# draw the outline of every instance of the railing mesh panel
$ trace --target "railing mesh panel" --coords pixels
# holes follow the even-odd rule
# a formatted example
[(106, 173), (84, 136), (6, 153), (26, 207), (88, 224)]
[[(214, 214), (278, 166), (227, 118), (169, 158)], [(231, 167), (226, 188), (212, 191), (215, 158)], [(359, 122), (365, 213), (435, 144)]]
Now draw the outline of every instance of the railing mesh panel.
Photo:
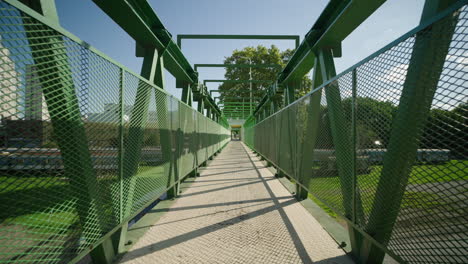
[(177, 180), (185, 176), (222, 147), (229, 139), (229, 131), (171, 96), (94, 52), (85, 45), (65, 36), (6, 3), (0, 0), (0, 263), (67, 263), (79, 254), (89, 251), (92, 246), (107, 233), (140, 211), (148, 204), (158, 198)]
[(467, 6), (443, 18), (342, 74), (334, 81), (316, 90), (273, 115), (254, 124), (252, 119), (248, 120), (242, 132), (244, 141), (280, 169), (307, 188), (309, 193), (357, 226), (402, 260), (411, 263), (468, 263), (467, 201), (468, 173), (467, 133), (468, 129), (468, 63)]

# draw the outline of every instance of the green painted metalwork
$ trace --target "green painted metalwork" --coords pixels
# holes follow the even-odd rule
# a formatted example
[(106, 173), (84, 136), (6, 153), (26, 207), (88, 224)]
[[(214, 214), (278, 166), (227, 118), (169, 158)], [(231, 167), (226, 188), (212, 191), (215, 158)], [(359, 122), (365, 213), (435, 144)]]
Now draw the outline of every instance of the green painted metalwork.
[[(15, 0), (0, 1), (0, 33), (1, 37), (0, 64), (2, 69), (0, 141), (1, 146), (0, 167), (2, 173), (1, 222), (0, 232), (5, 234), (14, 230), (15, 235), (3, 237), (0, 262), (11, 263), (29, 262), (42, 263), (75, 263), (91, 252), (96, 263), (110, 262), (126, 242), (126, 224), (145, 208), (178, 183), (220, 149), (230, 139), (227, 120), (214, 117), (221, 125), (206, 117), (164, 91), (162, 55), (157, 49), (149, 50), (142, 69), (142, 77), (121, 66), (60, 27), (54, 19), (45, 17)], [(170, 60), (166, 53), (164, 61)], [(183, 148), (191, 145), (190, 151)]]
[(193, 83), (197, 81), (197, 75), (171, 37), (170, 33), (166, 30), (164, 26), (149, 4), (145, 1), (134, 1), (116, 0), (111, 1), (107, 0), (103, 1), (99, 0), (92, 1), (105, 12), (123, 29), (143, 47), (148, 48), (148, 47), (158, 49), (159, 52), (166, 52), (166, 66), (169, 72), (178, 79)]
[(271, 40), (294, 40), (296, 49), (299, 45), (300, 41), (300, 37), (296, 35), (230, 35), (210, 34), (181, 34), (177, 36), (177, 45), (182, 48), (182, 39), (242, 39)]
[[(279, 75), (278, 84), (286, 84), (292, 80), (300, 78), (310, 71), (314, 64), (315, 58), (315, 54), (323, 48), (332, 48), (334, 57), (341, 57), (341, 42), (378, 8), (386, 1), (384, 0), (358, 0), (356, 1), (347, 0), (343, 1), (330, 1), (320, 16), (307, 34), (302, 42), (296, 49), (292, 57)], [(270, 99), (266, 95), (263, 101), (264, 104)], [(261, 108), (262, 104), (257, 106), (258, 111)]]
[[(183, 88), (183, 92), (186, 96), (183, 101), (190, 104), (191, 102), (191, 96), (190, 87), (198, 84), (198, 73), (192, 68), (179, 48), (172, 39), (171, 35), (164, 26), (159, 18), (146, 1), (133, 1), (120, 0), (114, 1), (106, 0), (102, 1), (95, 0), (95, 4), (101, 8), (105, 12), (131, 36), (137, 43), (136, 55), (144, 58), (146, 49), (157, 49), (165, 59), (165, 67), (176, 79), (176, 87)], [(214, 103), (209, 102), (204, 105), (211, 108), (210, 112), (217, 112), (219, 115), (219, 110)], [(209, 95), (204, 100), (212, 101)]]
[[(217, 153), (229, 139), (228, 118), (246, 119), (241, 131), (242, 140), (278, 171), (279, 176), (286, 175), (295, 182), (297, 199), (306, 199), (310, 193), (347, 222), (352, 254), (362, 263), (381, 263), (386, 255), (401, 263), (466, 263), (466, 173), (468, 169), (466, 147), (466, 55), (468, 15), (467, 1), (427, 1), (419, 26), (339, 75), (335, 73), (333, 58), (341, 56), (341, 42), (385, 1), (360, 0), (331, 1), (299, 46), (299, 36), (249, 35), (180, 35), (176, 44), (148, 3), (140, 0), (93, 1), (137, 42), (136, 55), (144, 57), (141, 76), (133, 73), (60, 27), (53, 0), (6, 0), (0, 2), (0, 25), (1, 111), (0, 130), (2, 185), (0, 200), (0, 233), (4, 233), (0, 262), (74, 263), (90, 253), (95, 263), (108, 263), (126, 247), (128, 222), (163, 194), (176, 198), (182, 180), (195, 172)], [(276, 65), (225, 64), (195, 64), (193, 69), (179, 48), (182, 39), (271, 39), (295, 39), (297, 50), (276, 80), (209, 80), (199, 83), (197, 69), (201, 67), (280, 68)], [(252, 97), (228, 96), (212, 97), (206, 86), (206, 82), (271, 83), (252, 114)], [(183, 89), (181, 102), (164, 91), (164, 68), (176, 77), (176, 87)], [(299, 99), (295, 93), (304, 74), (314, 68), (313, 91)], [(193, 101), (198, 101), (198, 111), (190, 107)]]
[(207, 84), (205, 83), (213, 82), (230, 83), (270, 83), (274, 81), (270, 80), (224, 80), (218, 79), (220, 80), (213, 79), (209, 79), (211, 80), (204, 80), (203, 82), (205, 86)]
[[(75, 208), (81, 226), (86, 229), (94, 225), (99, 233), (105, 232), (107, 223), (110, 219), (105, 217), (102, 213), (104, 205), (100, 194), (97, 188), (98, 184), (93, 169), (88, 144), (88, 140), (82, 120), (72, 77), (72, 72), (67, 60), (67, 56), (64, 56), (66, 46), (61, 36), (57, 36), (47, 31), (47, 27), (42, 25), (38, 27), (32, 26), (34, 19), (26, 16), (24, 20), (24, 30), (32, 52), (31, 59), (36, 67), (29, 67), (30, 75), (34, 73), (36, 81), (40, 84), (41, 93), (48, 108), (51, 124), (57, 139), (56, 144), (60, 147), (65, 173), (70, 176), (70, 183), (76, 186), (83, 186), (85, 190), (84, 195), (77, 197), (78, 201)], [(32, 6), (37, 13), (42, 13), (42, 3), (45, 3), (48, 14), (54, 22), (57, 17), (55, 7), (51, 1), (42, 1), (40, 4), (36, 3)], [(86, 240), (90, 239), (90, 233), (84, 233), (83, 236)], [(90, 210), (94, 209), (97, 213), (91, 214)], [(8, 89), (2, 92), (9, 93)], [(69, 140), (70, 136), (74, 140)], [(11, 103), (7, 101), (3, 103)]]
[[(302, 58), (324, 77), (323, 84), (314, 73), (314, 90), (272, 115), (266, 116), (271, 101), (265, 100), (257, 108), (255, 114), (247, 119), (241, 131), (243, 141), (273, 165), (346, 220), (353, 253), (361, 263), (380, 263), (386, 255), (401, 263), (446, 262), (465, 262), (464, 245), (466, 222), (464, 215), (466, 194), (454, 189), (464, 184), (467, 167), (465, 149), (457, 146), (464, 145), (462, 129), (466, 115), (466, 95), (466, 77), (463, 62), (466, 58), (464, 47), (468, 41), (464, 29), (468, 23), (466, 1), (428, 1), (424, 13), (421, 25), (338, 76), (334, 76), (333, 57), (334, 50), (314, 51), (313, 56)], [(432, 151), (436, 153), (452, 153), (439, 162), (423, 156)], [(286, 105), (291, 101), (287, 86), (284, 95)], [(271, 142), (278, 142), (278, 146), (272, 146)]]
[[(381, 176), (376, 193), (375, 199), (366, 229), (380, 244), (387, 245), (391, 236), (405, 192), (405, 188), (408, 184), (413, 162), (417, 154), (418, 144), (421, 140), (424, 126), (429, 117), (433, 99), (442, 75), (453, 37), (458, 20), (458, 12), (435, 23), (431, 27), (431, 28), (416, 35), (414, 47), (408, 66), (406, 78), (401, 93), (400, 105), (406, 107), (400, 107), (394, 119), (386, 156), (384, 160)], [(457, 1), (428, 1), (424, 7), (422, 22), (447, 8)], [(375, 262), (381, 262), (385, 256), (379, 250), (371, 249), (368, 256), (360, 256), (364, 259)], [(428, 78), (425, 82), (420, 82), (422, 76)]]
[(204, 67), (213, 68), (213, 67), (217, 68), (221, 67), (222, 68), (273, 68), (280, 69), (282, 68), (281, 65), (275, 64), (194, 64), (194, 68), (196, 72), (198, 68), (200, 68)]

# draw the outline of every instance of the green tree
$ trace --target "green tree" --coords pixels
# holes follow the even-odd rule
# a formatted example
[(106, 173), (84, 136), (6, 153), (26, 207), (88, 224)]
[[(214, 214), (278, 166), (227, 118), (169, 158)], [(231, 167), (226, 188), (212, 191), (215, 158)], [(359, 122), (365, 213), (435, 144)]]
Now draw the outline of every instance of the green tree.
[[(282, 69), (293, 55), (294, 50), (288, 49), (284, 51), (280, 51), (277, 47), (273, 45), (270, 48), (260, 45), (256, 47), (247, 47), (241, 50), (234, 50), (232, 55), (223, 60), (225, 64), (273, 64), (280, 65)], [(280, 69), (278, 68), (252, 68), (252, 79), (257, 80), (272, 80), (268, 83), (253, 83), (252, 88), (254, 100), (253, 101), (255, 106), (264, 95), (266, 90), (276, 79)], [(221, 98), (228, 97), (242, 97), (249, 98), (250, 94), (250, 83), (244, 83), (240, 84), (232, 83), (224, 83), (218, 87), (221, 94)], [(226, 68), (225, 79), (230, 80), (249, 80), (249, 68), (233, 68)], [(308, 76), (304, 76), (302, 85), (296, 89), (298, 98), (310, 90), (312, 86), (312, 82)], [(242, 98), (236, 99), (229, 98), (228, 101), (242, 102)], [(245, 99), (247, 103), (249, 99)]]
[[(356, 126), (357, 144), (359, 148), (386, 148), (389, 140), (391, 129), (392, 121), (397, 109), (393, 103), (388, 101), (381, 101), (367, 97), (357, 97), (356, 100), (357, 107), (356, 116)], [(350, 97), (343, 100), (343, 105), (346, 118), (351, 123), (351, 112), (352, 101)], [(378, 141), (380, 145), (374, 144)]]
[(468, 103), (463, 103), (463, 102), (451, 110), (437, 109), (432, 109), (429, 117), (426, 123), (423, 136), (421, 140), (421, 148), (438, 149), (449, 149), (452, 157), (458, 159), (467, 159), (468, 155), (467, 147), (468, 137), (468, 122), (466, 118), (468, 111)]

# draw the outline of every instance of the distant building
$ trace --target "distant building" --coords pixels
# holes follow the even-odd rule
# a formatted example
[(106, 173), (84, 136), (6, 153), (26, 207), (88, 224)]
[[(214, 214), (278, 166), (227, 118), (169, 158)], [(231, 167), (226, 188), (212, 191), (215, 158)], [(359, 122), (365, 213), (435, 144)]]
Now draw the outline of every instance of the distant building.
[(0, 125), (5, 119), (10, 120), (15, 120), (19, 119), (18, 113), (18, 108), (19, 104), (18, 101), (18, 97), (19, 75), (15, 68), (15, 64), (11, 57), (9, 49), (3, 47), (2, 42), (0, 37)]
[[(120, 104), (109, 103), (104, 105), (104, 111), (99, 113), (90, 113), (87, 117), (87, 121), (92, 122), (115, 123), (120, 123)], [(130, 117), (132, 113), (133, 107), (134, 106), (124, 105), (123, 114), (123, 120), (125, 123), (130, 121)], [(148, 117), (147, 122), (155, 122), (157, 119), (157, 115), (155, 111), (148, 111)]]
[[(116, 123), (120, 123), (120, 104), (109, 103), (104, 105), (104, 110), (103, 112), (95, 113), (89, 113), (87, 117), (87, 121), (92, 122)], [(132, 106), (124, 105), (124, 121), (128, 121), (131, 114), (133, 108)]]
[(41, 120), (43, 121), (51, 119), (49, 114), (44, 96), (42, 92), (42, 89), (37, 72), (37, 67), (34, 65), (26, 65), (26, 78), (25, 101), (25, 120)]

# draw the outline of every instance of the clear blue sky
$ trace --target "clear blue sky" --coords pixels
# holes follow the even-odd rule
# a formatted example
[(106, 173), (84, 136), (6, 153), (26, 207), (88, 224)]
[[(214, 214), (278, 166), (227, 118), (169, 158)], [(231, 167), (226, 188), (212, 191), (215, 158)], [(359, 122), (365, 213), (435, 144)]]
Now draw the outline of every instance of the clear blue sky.
[[(302, 39), (314, 23), (328, 2), (327, 0), (166, 0), (148, 0), (151, 5), (175, 39), (177, 34), (278, 34), (299, 35)], [(141, 65), (141, 59), (134, 56), (135, 42), (90, 0), (56, 0), (61, 26), (122, 64), (139, 73)], [(343, 42), (343, 57), (335, 60), (338, 73), (358, 62), (414, 27), (419, 23), (424, 0), (389, 0)], [(241, 49), (247, 46), (266, 45), (276, 44), (280, 49), (294, 48), (293, 41), (220, 40), (219, 40), (183, 40), (183, 51), (190, 63), (222, 63), (225, 57), (229, 56), (234, 49)], [(200, 79), (224, 79), (224, 69), (201, 68), (200, 73)], [(167, 85), (170, 92), (180, 98), (181, 90), (175, 88), (175, 80), (167, 74)], [(218, 84), (212, 84), (208, 87), (214, 90)]]

